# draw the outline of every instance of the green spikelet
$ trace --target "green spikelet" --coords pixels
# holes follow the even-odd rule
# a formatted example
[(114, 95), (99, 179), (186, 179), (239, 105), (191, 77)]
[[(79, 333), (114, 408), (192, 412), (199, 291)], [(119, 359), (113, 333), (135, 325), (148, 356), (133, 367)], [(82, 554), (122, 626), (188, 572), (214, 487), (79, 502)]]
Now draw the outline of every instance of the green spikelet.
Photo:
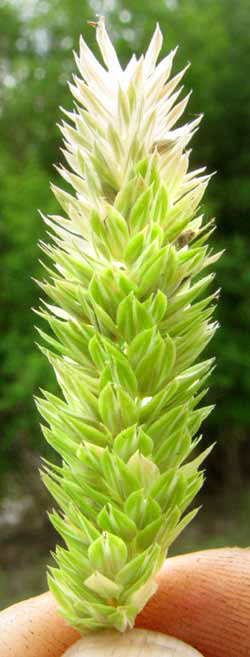
[(213, 225), (203, 225), (198, 207), (210, 177), (202, 169), (190, 172), (187, 146), (199, 123), (200, 117), (182, 127), (173, 128), (185, 109), (188, 97), (176, 102), (181, 90), (178, 86), (184, 71), (169, 80), (174, 51), (155, 66), (162, 42), (161, 31), (157, 27), (145, 56), (138, 60), (133, 56), (126, 69), (122, 70), (101, 18), (95, 31), (106, 68), (101, 66), (82, 39), (76, 61), (80, 74), (70, 86), (76, 100), (75, 109), (61, 125), (65, 145), (64, 154), (70, 169), (60, 168), (62, 176), (73, 189), (73, 193), (54, 188), (54, 192), (66, 215), (44, 218), (54, 232), (53, 243), (42, 247), (54, 262), (49, 281), (40, 285), (52, 301), (39, 311), (53, 330), (47, 334), (39, 331), (50, 347), (42, 348), (54, 369), (63, 398), (46, 393), (37, 405), (47, 425), (43, 429), (45, 437), (62, 457), (62, 466), (45, 464), (43, 479), (62, 511), (51, 513), (51, 521), (65, 541), (66, 547), (57, 547), (55, 557), (58, 568), (50, 568), (49, 585), (66, 620), (81, 632), (110, 626), (122, 631), (134, 624), (136, 616), (156, 589), (155, 575), (164, 561), (168, 547), (197, 512), (184, 513), (202, 484), (203, 474), (199, 468), (209, 450), (192, 460), (190, 456), (199, 439), (197, 431), (212, 407), (196, 408), (205, 393), (204, 384), (212, 367), (212, 360), (196, 361), (214, 333), (217, 326), (211, 320), (217, 294), (207, 291), (214, 276), (202, 272), (219, 257), (212, 254), (205, 243)]

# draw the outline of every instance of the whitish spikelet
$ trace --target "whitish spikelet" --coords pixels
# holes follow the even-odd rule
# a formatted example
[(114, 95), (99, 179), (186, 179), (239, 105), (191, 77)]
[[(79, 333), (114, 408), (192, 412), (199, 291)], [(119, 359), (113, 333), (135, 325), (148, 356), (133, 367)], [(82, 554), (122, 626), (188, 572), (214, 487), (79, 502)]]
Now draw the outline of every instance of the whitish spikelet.
[(50, 349), (43, 348), (55, 372), (63, 397), (59, 398), (47, 393), (36, 402), (48, 426), (43, 428), (45, 437), (62, 457), (62, 466), (45, 464), (43, 479), (62, 510), (52, 512), (51, 520), (65, 541), (67, 547), (58, 547), (54, 556), (59, 568), (51, 568), (50, 586), (67, 621), (81, 631), (111, 626), (121, 631), (133, 626), (136, 616), (156, 589), (155, 575), (165, 558), (169, 545), (195, 515), (195, 510), (181, 517), (203, 483), (203, 474), (199, 468), (209, 449), (193, 460), (186, 461), (200, 440), (195, 435), (212, 407), (195, 408), (204, 395), (204, 385), (213, 361), (195, 362), (215, 332), (216, 326), (211, 320), (217, 293), (205, 295), (213, 277), (201, 272), (219, 256), (213, 255), (204, 242), (212, 227), (202, 227), (202, 216), (198, 209), (209, 179), (202, 169), (189, 173), (189, 152), (186, 148), (199, 123), (200, 117), (181, 127), (175, 127), (187, 104), (188, 96), (180, 100), (178, 85), (185, 70), (170, 79), (175, 50), (156, 65), (163, 38), (158, 25), (145, 55), (138, 60), (133, 56), (123, 71), (105, 28), (104, 19), (100, 17), (96, 32), (105, 67), (96, 60), (82, 38), (76, 60), (80, 75), (70, 87), (76, 102), (74, 112), (67, 112), (61, 128), (64, 139), (64, 155), (70, 168), (60, 168), (61, 175), (74, 188), (72, 192), (52, 188), (66, 215), (44, 218), (53, 232), (53, 244), (41, 246), (54, 262), (54, 272), (49, 269), (50, 281), (40, 285), (53, 302), (39, 312), (49, 323), (52, 333), (40, 332)]

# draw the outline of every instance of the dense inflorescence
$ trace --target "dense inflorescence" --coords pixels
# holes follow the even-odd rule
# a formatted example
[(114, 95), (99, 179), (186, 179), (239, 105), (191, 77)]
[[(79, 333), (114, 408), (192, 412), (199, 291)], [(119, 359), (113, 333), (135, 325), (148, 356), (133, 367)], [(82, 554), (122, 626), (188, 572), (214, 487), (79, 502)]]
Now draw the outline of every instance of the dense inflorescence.
[(204, 472), (198, 470), (208, 451), (189, 459), (200, 438), (196, 433), (212, 407), (196, 408), (206, 391), (204, 385), (212, 366), (212, 360), (196, 361), (214, 333), (217, 325), (211, 321), (217, 293), (206, 293), (214, 275), (201, 273), (217, 258), (205, 244), (213, 227), (212, 221), (204, 225), (198, 207), (209, 179), (202, 169), (190, 172), (187, 146), (199, 123), (200, 117), (182, 127), (173, 128), (185, 109), (189, 97), (176, 102), (182, 88), (178, 86), (184, 71), (169, 79), (175, 51), (171, 52), (156, 66), (162, 38), (158, 25), (145, 55), (138, 60), (134, 55), (123, 71), (101, 18), (96, 29), (105, 69), (95, 58), (82, 38), (76, 62), (81, 75), (69, 86), (76, 100), (74, 112), (65, 112), (69, 121), (61, 124), (65, 147), (63, 151), (70, 168), (59, 167), (62, 177), (73, 187), (73, 194), (54, 187), (54, 192), (66, 215), (43, 218), (53, 230), (53, 243), (41, 247), (54, 262), (49, 281), (40, 284), (53, 303), (45, 303), (39, 312), (48, 322), (52, 330), (49, 334), (39, 331), (50, 347), (43, 349), (54, 370), (64, 398), (44, 392), (37, 405), (48, 426), (43, 427), (44, 436), (62, 457), (62, 466), (45, 463), (43, 479), (62, 510), (51, 513), (51, 521), (65, 541), (66, 547), (58, 546), (54, 556), (59, 568), (50, 568), (49, 584), (67, 621), (81, 631), (112, 626), (122, 631), (134, 624), (135, 617), (156, 589), (155, 576), (165, 558), (168, 547), (197, 511), (183, 514), (202, 485)]

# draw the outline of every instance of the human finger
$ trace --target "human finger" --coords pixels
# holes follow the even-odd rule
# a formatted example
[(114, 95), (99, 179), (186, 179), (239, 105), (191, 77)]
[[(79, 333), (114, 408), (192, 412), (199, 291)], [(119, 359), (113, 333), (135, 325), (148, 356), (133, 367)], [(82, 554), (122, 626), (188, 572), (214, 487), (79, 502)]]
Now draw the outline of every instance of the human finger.
[[(138, 616), (136, 622), (136, 626), (171, 634), (191, 644), (207, 657), (250, 657), (250, 550), (229, 548), (194, 553), (168, 559), (158, 576), (159, 587), (157, 592)], [(69, 645), (76, 641), (79, 636), (77, 632), (68, 626), (58, 613), (56, 603), (50, 593), (16, 604), (0, 614), (1, 657), (60, 657)]]
[(250, 657), (250, 549), (228, 548), (193, 553), (167, 559), (158, 577), (159, 587), (157, 592), (136, 619), (136, 626), (148, 628), (168, 634), (176, 636), (196, 648), (206, 657)]

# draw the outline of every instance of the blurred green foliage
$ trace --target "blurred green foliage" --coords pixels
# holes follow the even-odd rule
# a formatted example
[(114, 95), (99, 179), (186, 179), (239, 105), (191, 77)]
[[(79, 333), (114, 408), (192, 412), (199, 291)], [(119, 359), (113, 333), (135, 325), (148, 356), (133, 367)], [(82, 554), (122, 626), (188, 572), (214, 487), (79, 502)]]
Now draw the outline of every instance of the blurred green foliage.
[(210, 486), (216, 487), (216, 479), (222, 486), (237, 485), (246, 477), (250, 466), (250, 443), (247, 439), (250, 422), (249, 406), (250, 378), (249, 334), (250, 318), (249, 293), (250, 286), (249, 233), (250, 183), (249, 179), (250, 163), (249, 137), (250, 133), (250, 23), (249, 0), (156, 0), (138, 1), (104, 0), (24, 0), (2, 0), (0, 11), (1, 36), (0, 43), (0, 213), (2, 285), (0, 289), (1, 301), (1, 358), (0, 411), (2, 430), (0, 449), (0, 470), (16, 467), (24, 449), (41, 451), (45, 449), (41, 436), (33, 399), (39, 387), (54, 388), (55, 384), (47, 363), (35, 346), (36, 334), (32, 324), (39, 323), (30, 309), (38, 306), (39, 291), (31, 277), (41, 277), (40, 254), (36, 241), (45, 237), (45, 229), (37, 211), (53, 212), (57, 206), (49, 188), (49, 181), (57, 182), (57, 174), (52, 165), (63, 159), (60, 154), (61, 138), (56, 124), (61, 118), (59, 107), (71, 108), (72, 104), (67, 82), (75, 68), (71, 48), (77, 49), (80, 31), (92, 49), (96, 50), (94, 29), (85, 22), (95, 18), (96, 12), (105, 14), (109, 29), (124, 64), (134, 50), (139, 54), (146, 47), (158, 19), (164, 35), (163, 55), (178, 42), (180, 47), (176, 57), (175, 72), (189, 61), (193, 64), (186, 73), (185, 89), (194, 89), (185, 118), (191, 119), (201, 112), (206, 113), (200, 129), (193, 141), (193, 166), (206, 164), (209, 170), (219, 172), (209, 185), (204, 210), (217, 216), (218, 232), (215, 240), (227, 251), (217, 267), (217, 282), (223, 291), (217, 315), (221, 328), (208, 351), (216, 354), (218, 364), (212, 381), (209, 401), (217, 402), (217, 407), (206, 427), (206, 440), (219, 440), (208, 465)]

